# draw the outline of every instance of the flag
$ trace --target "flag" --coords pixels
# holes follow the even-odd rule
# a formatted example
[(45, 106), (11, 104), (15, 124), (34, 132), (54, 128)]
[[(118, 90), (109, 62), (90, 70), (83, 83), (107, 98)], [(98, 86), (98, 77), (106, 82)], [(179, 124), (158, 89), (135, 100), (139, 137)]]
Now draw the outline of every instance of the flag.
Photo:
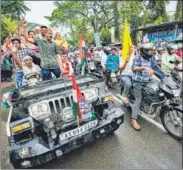
[(128, 23), (126, 19), (125, 21), (123, 35), (123, 42), (122, 43), (123, 47), (122, 52), (122, 56), (121, 56), (123, 61), (126, 61), (127, 56), (130, 54), (130, 49), (132, 45), (132, 40), (131, 39)]
[(87, 51), (85, 43), (84, 38), (81, 36), (79, 40), (79, 49), (80, 63), (80, 67), (82, 67), (83, 66), (85, 62), (85, 58)]
[(80, 107), (79, 103), (82, 97), (82, 95), (76, 82), (75, 76), (76, 75), (72, 74), (72, 84), (73, 98), (73, 103), (72, 108), (74, 116), (78, 118), (78, 120), (82, 120), (81, 110)]
[(72, 76), (72, 82), (73, 98), (73, 104), (72, 106), (73, 114), (76, 118), (77, 116), (77, 120), (84, 120), (82, 121), (92, 120), (96, 119), (96, 117), (94, 113), (94, 112), (91, 111), (91, 105), (85, 100), (84, 96), (81, 92), (76, 82), (76, 79), (74, 73)]

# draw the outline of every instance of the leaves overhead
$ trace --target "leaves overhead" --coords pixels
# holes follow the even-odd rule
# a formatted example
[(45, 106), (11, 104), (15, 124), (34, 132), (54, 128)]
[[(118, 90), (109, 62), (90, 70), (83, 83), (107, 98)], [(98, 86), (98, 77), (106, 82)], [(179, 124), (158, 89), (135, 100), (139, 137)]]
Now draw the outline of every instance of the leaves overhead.
[(182, 12), (183, 8), (183, 4), (182, 0), (178, 0), (177, 3), (176, 7), (176, 11), (174, 15), (176, 21), (177, 20), (182, 20), (183, 18), (183, 13)]
[(20, 19), (21, 15), (25, 15), (27, 11), (30, 11), (30, 9), (26, 6), (24, 1), (22, 0), (11, 0), (13, 1), (5, 0), (7, 1), (3, 0), (5, 1), (1, 1), (1, 14), (6, 15), (8, 15), (10, 18), (15, 19)]

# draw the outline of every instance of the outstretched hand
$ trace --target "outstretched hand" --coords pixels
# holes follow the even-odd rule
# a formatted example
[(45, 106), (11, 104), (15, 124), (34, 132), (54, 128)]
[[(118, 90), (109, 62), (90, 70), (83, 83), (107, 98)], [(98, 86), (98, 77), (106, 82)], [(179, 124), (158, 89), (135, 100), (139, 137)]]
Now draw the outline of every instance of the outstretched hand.
[(24, 17), (22, 17), (21, 22), (24, 27), (27, 27), (27, 22)]

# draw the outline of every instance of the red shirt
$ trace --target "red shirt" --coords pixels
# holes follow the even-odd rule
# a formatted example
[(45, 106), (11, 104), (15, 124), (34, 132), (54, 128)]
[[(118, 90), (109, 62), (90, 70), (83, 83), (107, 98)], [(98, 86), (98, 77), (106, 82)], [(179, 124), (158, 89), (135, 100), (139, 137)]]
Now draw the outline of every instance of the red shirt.
[(87, 52), (86, 56), (87, 58), (91, 58), (91, 53), (89, 52)]
[(183, 58), (182, 49), (178, 49), (176, 52), (176, 55), (180, 57), (181, 58)]

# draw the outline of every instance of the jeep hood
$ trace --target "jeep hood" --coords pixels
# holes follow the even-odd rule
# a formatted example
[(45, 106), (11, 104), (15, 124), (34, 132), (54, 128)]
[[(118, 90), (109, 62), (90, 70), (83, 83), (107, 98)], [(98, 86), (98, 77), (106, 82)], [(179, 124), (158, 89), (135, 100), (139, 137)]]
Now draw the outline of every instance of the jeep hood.
[[(72, 89), (72, 79), (67, 78), (58, 78), (60, 79), (55, 79), (47, 81), (41, 82), (38, 84), (34, 86), (25, 87), (21, 89), (20, 94), (21, 97), (23, 98), (27, 98), (39, 96), (43, 94), (47, 94), (59, 92), (64, 91), (70, 89)], [(76, 80), (76, 81), (79, 86), (85, 85), (89, 85), (91, 83), (95, 83), (100, 81), (99, 79), (93, 76), (85, 76), (81, 77), (77, 77)]]

